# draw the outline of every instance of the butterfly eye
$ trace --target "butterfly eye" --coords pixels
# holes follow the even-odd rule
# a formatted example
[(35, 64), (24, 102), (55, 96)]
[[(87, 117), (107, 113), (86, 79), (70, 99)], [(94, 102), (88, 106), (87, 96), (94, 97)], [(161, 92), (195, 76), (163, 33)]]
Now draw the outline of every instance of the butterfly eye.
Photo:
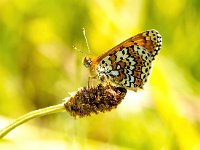
[(82, 62), (85, 67), (88, 68), (91, 66), (92, 62), (91, 58), (89, 57), (84, 57)]

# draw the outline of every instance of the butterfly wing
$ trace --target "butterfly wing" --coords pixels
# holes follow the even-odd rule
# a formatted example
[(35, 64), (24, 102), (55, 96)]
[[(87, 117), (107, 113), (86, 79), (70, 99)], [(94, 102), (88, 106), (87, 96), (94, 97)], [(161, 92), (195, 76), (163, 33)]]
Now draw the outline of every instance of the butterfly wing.
[(154, 59), (156, 55), (157, 55), (161, 48), (162, 44), (162, 38), (158, 31), (154, 30), (156, 29), (151, 29), (138, 34), (128, 39), (116, 46), (109, 50), (105, 53), (99, 57), (98, 57), (97, 61), (99, 61), (106, 56), (115, 51), (119, 51), (121, 49), (135, 45), (144, 47), (148, 51), (152, 58), (153, 59)]
[(108, 51), (107, 52), (96, 59), (95, 62), (97, 62), (96, 69), (97, 74), (99, 78), (100, 79), (105, 78), (115, 84), (121, 86), (125, 87), (132, 90), (137, 91), (138, 88), (142, 88), (144, 84), (147, 80), (148, 75), (149, 77), (151, 67), (151, 63), (152, 61), (158, 53), (161, 47), (162, 43), (161, 35), (155, 30), (149, 30), (144, 32), (143, 32), (136, 35), (130, 38)]

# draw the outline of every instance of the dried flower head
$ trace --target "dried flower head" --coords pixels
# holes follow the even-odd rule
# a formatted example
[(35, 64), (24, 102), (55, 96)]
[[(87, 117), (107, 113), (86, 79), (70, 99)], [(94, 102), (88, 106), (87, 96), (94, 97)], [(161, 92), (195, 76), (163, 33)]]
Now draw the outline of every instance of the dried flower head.
[(121, 102), (124, 98), (127, 92), (126, 88), (118, 87), (110, 85), (103, 86), (102, 84), (97, 85), (99, 86), (89, 88), (85, 87), (84, 87), (76, 92), (74, 96), (71, 97), (66, 101), (64, 105), (66, 109), (70, 114), (71, 115), (75, 117), (78, 116), (80, 117), (89, 116), (93, 113), (97, 114), (100, 112), (110, 111), (115, 108), (117, 107), (117, 105), (121, 103)]

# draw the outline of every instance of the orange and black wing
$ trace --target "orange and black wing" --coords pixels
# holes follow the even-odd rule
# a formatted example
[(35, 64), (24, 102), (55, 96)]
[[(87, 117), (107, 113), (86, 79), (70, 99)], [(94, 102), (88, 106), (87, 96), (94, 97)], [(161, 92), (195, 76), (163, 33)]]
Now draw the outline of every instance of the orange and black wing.
[(158, 53), (161, 47), (162, 43), (161, 35), (155, 30), (150, 30), (143, 32), (136, 35), (128, 39), (120, 44), (109, 50), (105, 53), (92, 61), (93, 62), (91, 67), (95, 72), (97, 75), (99, 79), (105, 79), (105, 78), (109, 81), (119, 86), (125, 87), (132, 90), (137, 91), (137, 89), (139, 89), (143, 88), (143, 86), (147, 81), (148, 76), (150, 75), (151, 65), (154, 58)]
[(151, 29), (138, 34), (128, 39), (116, 46), (109, 50), (105, 53), (103, 55), (99, 56), (97, 60), (98, 62), (106, 56), (122, 49), (125, 48), (133, 46), (133, 45), (140, 46), (144, 47), (148, 52), (152, 58), (153, 61), (154, 59), (154, 58), (158, 53), (161, 48), (162, 44), (162, 38), (158, 31)]

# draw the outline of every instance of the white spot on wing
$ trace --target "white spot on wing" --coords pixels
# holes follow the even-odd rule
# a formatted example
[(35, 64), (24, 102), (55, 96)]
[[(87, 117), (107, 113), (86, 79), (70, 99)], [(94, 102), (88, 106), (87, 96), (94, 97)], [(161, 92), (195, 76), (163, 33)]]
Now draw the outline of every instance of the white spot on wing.
[(130, 82), (134, 82), (134, 77), (132, 75), (131, 78)]
[[(106, 57), (102, 59), (99, 65), (105, 66), (106, 63), (108, 66), (111, 65), (111, 61), (109, 60), (109, 56), (106, 56)], [(105, 61), (104, 65), (103, 63), (102, 65), (102, 61)]]
[[(117, 59), (116, 57), (116, 62), (122, 61), (121, 60), (121, 58), (125, 59), (130, 56), (128, 55), (127, 54), (127, 49), (125, 48), (121, 50), (116, 53)], [(125, 54), (122, 53), (123, 50)]]
[(116, 71), (111, 71), (110, 74), (114, 76), (118, 76), (119, 75), (119, 71), (115, 70)]

